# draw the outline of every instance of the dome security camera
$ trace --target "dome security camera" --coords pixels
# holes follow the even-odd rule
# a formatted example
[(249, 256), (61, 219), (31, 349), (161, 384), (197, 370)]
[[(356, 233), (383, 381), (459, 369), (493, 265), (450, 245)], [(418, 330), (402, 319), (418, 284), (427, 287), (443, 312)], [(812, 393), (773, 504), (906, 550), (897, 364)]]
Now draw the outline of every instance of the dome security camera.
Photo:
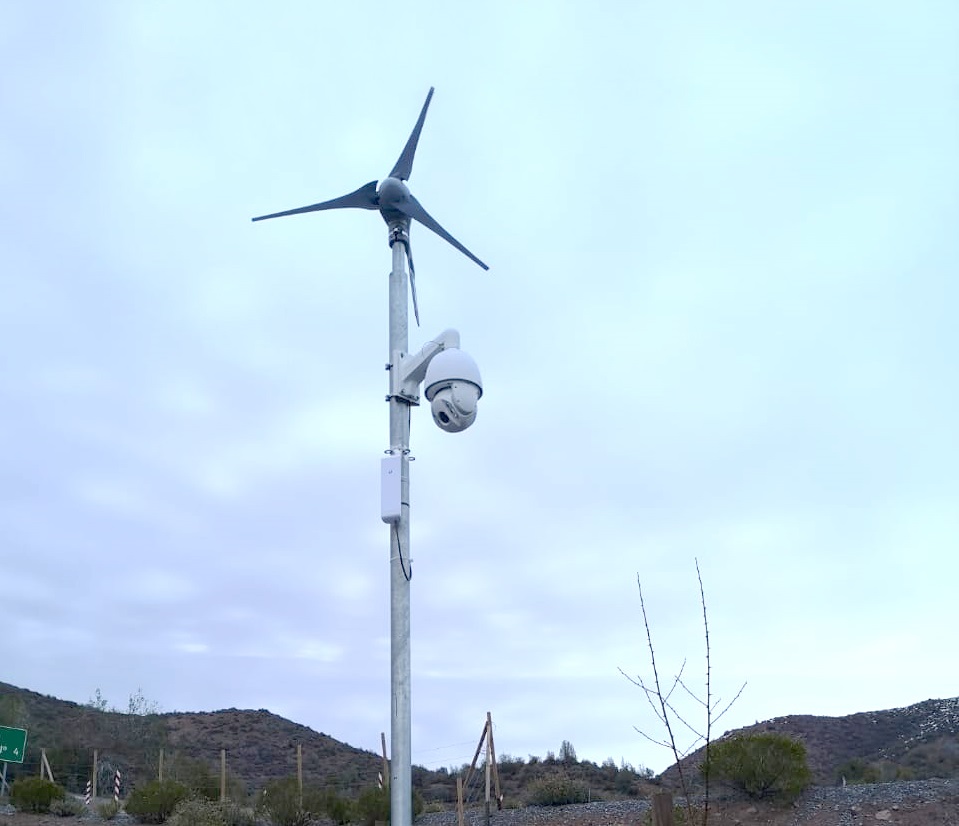
[(432, 358), (427, 367), (424, 383), (426, 399), (431, 402), (432, 416), (438, 427), (447, 432), (461, 432), (475, 422), (478, 400), (482, 395), (482, 382), (477, 365), (469, 355), (457, 348), (447, 348)]

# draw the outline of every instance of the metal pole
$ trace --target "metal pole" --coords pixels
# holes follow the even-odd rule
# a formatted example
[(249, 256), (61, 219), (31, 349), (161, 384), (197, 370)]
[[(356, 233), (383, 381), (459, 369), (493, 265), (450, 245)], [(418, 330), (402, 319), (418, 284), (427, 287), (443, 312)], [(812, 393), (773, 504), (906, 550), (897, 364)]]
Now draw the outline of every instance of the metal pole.
[[(408, 403), (392, 395), (389, 400), (390, 453), (401, 458), (401, 515), (398, 521), (390, 525), (391, 619), (391, 690), (392, 706), (391, 729), (391, 777), (390, 782), (391, 826), (412, 826), (411, 747), (410, 583), (411, 571), (409, 536), (409, 465), (410, 407)], [(409, 222), (407, 218), (389, 222), (392, 263), (389, 284), (389, 360), (393, 369), (401, 369), (394, 361), (394, 353), (408, 353), (408, 319), (406, 243), (408, 239)]]

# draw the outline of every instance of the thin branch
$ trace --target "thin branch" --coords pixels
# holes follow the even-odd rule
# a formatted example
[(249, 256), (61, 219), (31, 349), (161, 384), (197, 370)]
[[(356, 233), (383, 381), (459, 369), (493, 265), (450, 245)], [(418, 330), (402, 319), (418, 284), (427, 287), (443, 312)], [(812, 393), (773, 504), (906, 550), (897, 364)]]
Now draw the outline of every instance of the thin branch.
[(718, 722), (738, 699), (743, 692), (747, 685), (745, 681), (732, 699), (726, 706), (721, 713), (714, 718), (714, 722)]
[(706, 667), (706, 726), (705, 749), (705, 764), (707, 768), (704, 779), (705, 786), (704, 799), (703, 826), (708, 823), (710, 782), (708, 769), (710, 754), (712, 722), (711, 693), (711, 666), (709, 630), (704, 589), (698, 558), (694, 559), (700, 593), (704, 624)]
[(670, 748), (669, 742), (657, 740), (638, 728), (634, 726), (634, 730), (639, 734), (650, 742), (665, 748)]
[(667, 704), (668, 708), (672, 711), (674, 715), (692, 734), (696, 735), (699, 740), (705, 739), (705, 736), (684, 719), (672, 704)]
[(688, 661), (684, 659), (670, 689), (666, 695), (666, 700), (668, 701), (682, 681), (682, 674)]
[(657, 696), (655, 690), (648, 687), (641, 677), (633, 678), (628, 675), (620, 668), (620, 673), (634, 685), (642, 689), (655, 715), (660, 722), (664, 722), (659, 708), (657, 708), (653, 700), (653, 696)]
[(692, 699), (700, 705), (706, 708), (706, 702), (702, 699), (685, 684), (685, 681), (681, 681), (680, 685), (684, 689), (691, 699)]
[(687, 810), (687, 822), (691, 824), (692, 820), (692, 805), (680, 755), (677, 749), (675, 738), (669, 718), (666, 702), (662, 693), (648, 619), (648, 617), (642, 592), (641, 582), (637, 573), (637, 584), (639, 593), (641, 609), (649, 648), (656, 692), (661, 708), (661, 718), (666, 728), (670, 745), (675, 759)]
[[(686, 810), (686, 823), (692, 826), (694, 817), (689, 787), (683, 762), (700, 742), (705, 741), (705, 760), (708, 767), (714, 723), (719, 721), (739, 698), (746, 687), (745, 682), (729, 703), (724, 706), (719, 714), (714, 713), (721, 707), (721, 699), (712, 697), (711, 648), (705, 591), (698, 559), (694, 559), (703, 618), (705, 646), (705, 700), (692, 690), (684, 677), (687, 660), (683, 662), (665, 694), (660, 679), (640, 577), (637, 575), (640, 602), (653, 676), (652, 683), (647, 683), (640, 675), (635, 678), (618, 669), (631, 683), (641, 689), (656, 717), (665, 728), (667, 739), (657, 739), (635, 727), (636, 732), (650, 742), (672, 751)], [(678, 687), (699, 707), (704, 708), (706, 717), (705, 734), (698, 730), (678, 709), (673, 698)], [(681, 751), (676, 739), (678, 723), (696, 737), (686, 749)], [(707, 826), (710, 801), (710, 780), (708, 770), (705, 774), (705, 801), (701, 820), (702, 826)]]

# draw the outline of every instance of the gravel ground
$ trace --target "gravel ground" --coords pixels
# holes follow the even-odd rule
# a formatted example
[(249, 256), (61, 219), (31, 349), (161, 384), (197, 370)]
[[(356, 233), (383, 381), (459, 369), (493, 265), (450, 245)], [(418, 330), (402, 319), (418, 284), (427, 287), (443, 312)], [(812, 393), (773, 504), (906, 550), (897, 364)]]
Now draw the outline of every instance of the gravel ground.
[[(649, 801), (645, 800), (601, 802), (555, 807), (530, 807), (492, 811), (490, 820), (491, 826), (532, 826), (540, 824), (569, 824), (582, 823), (605, 824), (634, 823), (640, 820), (649, 808)], [(425, 814), (416, 819), (415, 826), (458, 826), (456, 811)], [(465, 819), (467, 826), (486, 826), (485, 810), (466, 810)]]
[[(887, 823), (905, 826), (959, 825), (959, 779), (916, 781), (840, 787), (812, 787), (791, 806), (781, 807), (771, 803), (755, 803), (739, 800), (720, 800), (711, 805), (710, 823), (738, 826), (853, 826), (866, 823)], [(650, 807), (647, 800), (634, 800), (556, 807), (532, 807), (491, 812), (490, 826), (632, 826), (641, 824)], [(458, 826), (455, 811), (420, 815), (415, 826)], [(466, 826), (486, 826), (485, 814), (481, 809), (466, 812)]]
[[(881, 826), (959, 826), (959, 779), (918, 781), (839, 787), (812, 787), (789, 807), (740, 800), (720, 800), (711, 805), (710, 822), (714, 826)], [(630, 800), (557, 807), (531, 807), (493, 811), (490, 820), (491, 826), (640, 826), (649, 811), (649, 800)], [(68, 826), (72, 824), (87, 826), (100, 819), (95, 816), (60, 818), (50, 815), (31, 815), (19, 813), (10, 806), (0, 806), (0, 826)], [(414, 826), (458, 826), (455, 810), (421, 815)], [(486, 826), (485, 812), (481, 809), (467, 810), (465, 819), (467, 826)], [(122, 814), (111, 822), (118, 826), (132, 826), (134, 819)]]

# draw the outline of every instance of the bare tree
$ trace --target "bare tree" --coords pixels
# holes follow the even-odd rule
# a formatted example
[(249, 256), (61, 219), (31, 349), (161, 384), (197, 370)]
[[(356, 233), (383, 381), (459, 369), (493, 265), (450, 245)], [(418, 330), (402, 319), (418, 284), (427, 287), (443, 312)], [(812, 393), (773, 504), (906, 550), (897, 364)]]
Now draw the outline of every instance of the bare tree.
[[(691, 798), (691, 784), (682, 762), (698, 744), (705, 742), (705, 759), (708, 766), (712, 727), (738, 699), (747, 684), (742, 685), (731, 700), (716, 714), (722, 699), (712, 697), (711, 651), (705, 593), (697, 558), (695, 564), (703, 617), (705, 645), (705, 698), (691, 690), (684, 678), (685, 659), (667, 689), (661, 682), (640, 577), (636, 575), (652, 673), (652, 682), (640, 676), (633, 678), (620, 669), (623, 675), (642, 690), (654, 713), (665, 730), (665, 735), (657, 738), (638, 728), (637, 732), (648, 740), (671, 751), (676, 764), (687, 817), (686, 823), (692, 825), (694, 815)], [(679, 711), (673, 698), (678, 688), (705, 712), (705, 725), (696, 726)], [(709, 774), (706, 772), (702, 825), (707, 826), (709, 811)], [(684, 749), (678, 744), (677, 736), (684, 734), (692, 739)]]

